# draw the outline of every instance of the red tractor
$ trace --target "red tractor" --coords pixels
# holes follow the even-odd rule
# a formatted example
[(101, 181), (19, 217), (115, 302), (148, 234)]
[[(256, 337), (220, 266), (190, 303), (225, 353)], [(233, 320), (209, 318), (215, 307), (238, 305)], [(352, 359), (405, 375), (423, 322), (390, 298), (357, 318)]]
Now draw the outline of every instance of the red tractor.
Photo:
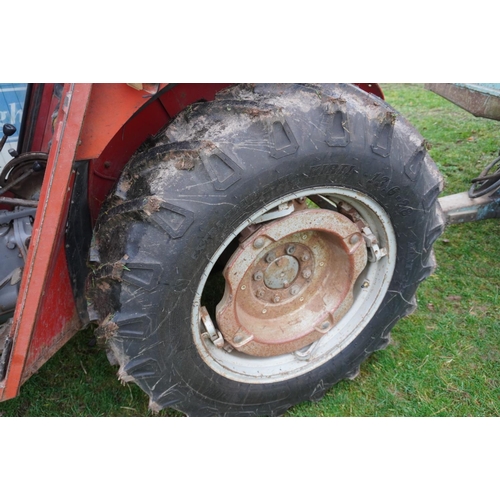
[[(415, 308), (415, 289), (435, 268), (432, 245), (444, 229), (445, 218), (438, 200), (443, 180), (426, 149), (426, 142), (412, 126), (385, 102), (377, 84), (242, 84), (33, 84), (28, 87), (18, 142), (0, 176), (1, 227), (4, 244), (0, 246), (0, 305), (3, 325), (0, 331), (0, 401), (15, 397), (26, 380), (81, 328), (93, 322), (122, 381), (133, 381), (149, 395), (151, 410), (173, 407), (189, 415), (279, 415), (298, 402), (320, 399), (329, 387), (343, 379), (355, 377), (363, 360), (388, 344), (391, 327)], [(492, 200), (473, 203), (468, 217), (477, 217), (478, 207), (493, 207)], [(2, 147), (14, 128), (5, 124)], [(481, 183), (491, 185), (490, 172)]]

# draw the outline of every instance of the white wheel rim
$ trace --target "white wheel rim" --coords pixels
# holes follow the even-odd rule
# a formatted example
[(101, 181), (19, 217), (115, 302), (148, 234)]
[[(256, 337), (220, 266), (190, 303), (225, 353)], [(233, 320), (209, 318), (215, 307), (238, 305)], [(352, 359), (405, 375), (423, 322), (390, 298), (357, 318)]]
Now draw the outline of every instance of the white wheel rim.
[[(202, 359), (213, 371), (226, 378), (239, 382), (261, 384), (288, 380), (306, 374), (327, 362), (347, 347), (364, 329), (379, 308), (386, 294), (393, 275), (396, 259), (396, 240), (394, 231), (389, 217), (380, 205), (367, 195), (354, 190), (337, 187), (319, 187), (295, 192), (267, 205), (250, 217), (234, 231), (222, 244), (210, 260), (203, 273), (193, 302), (191, 324), (195, 345)], [(356, 209), (376, 236), (380, 247), (386, 249), (388, 255), (375, 262), (369, 262), (357, 280), (354, 289), (354, 302), (343, 318), (317, 342), (299, 352), (269, 357), (253, 357), (236, 351), (228, 352), (217, 347), (203, 335), (200, 326), (201, 297), (209, 275), (218, 259), (224, 250), (243, 230), (259, 217), (280, 205), (297, 198), (308, 197), (320, 194), (336, 201), (345, 201)]]

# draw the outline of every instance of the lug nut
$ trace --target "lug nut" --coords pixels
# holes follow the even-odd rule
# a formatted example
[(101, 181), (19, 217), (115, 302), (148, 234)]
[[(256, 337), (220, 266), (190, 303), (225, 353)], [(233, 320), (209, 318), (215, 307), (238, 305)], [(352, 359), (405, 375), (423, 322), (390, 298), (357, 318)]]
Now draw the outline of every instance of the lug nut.
[(302, 272), (302, 276), (305, 280), (306, 279), (310, 278), (312, 273), (311, 274), (311, 270), (307, 269)]
[(260, 270), (253, 275), (253, 279), (256, 281), (261, 281), (263, 278), (263, 274)]
[(300, 290), (299, 286), (295, 285), (296, 286), (293, 286), (290, 290), (291, 295), (296, 295), (298, 294)]
[(273, 299), (274, 304), (275, 303), (278, 303), (280, 301), (280, 297), (279, 295), (275, 295)]
[(289, 245), (286, 250), (286, 252), (288, 255), (292, 255), (295, 251), (295, 245)]
[(265, 259), (267, 263), (271, 263), (274, 259), (275, 261), (276, 256), (274, 252), (269, 252), (271, 253), (268, 253)]
[(360, 241), (360, 237), (359, 234), (355, 234), (353, 235), (352, 235), (349, 241), (350, 241), (350, 243), (354, 245)]
[(258, 291), (257, 289), (256, 296), (259, 298), (263, 298), (265, 295), (265, 291), (263, 289), (259, 289)]
[(309, 258), (309, 254), (305, 253), (301, 258), (301, 260), (305, 262), (308, 261), (310, 257)]
[(260, 237), (256, 239), (253, 244), (254, 248), (259, 249), (263, 247), (265, 242), (264, 238)]

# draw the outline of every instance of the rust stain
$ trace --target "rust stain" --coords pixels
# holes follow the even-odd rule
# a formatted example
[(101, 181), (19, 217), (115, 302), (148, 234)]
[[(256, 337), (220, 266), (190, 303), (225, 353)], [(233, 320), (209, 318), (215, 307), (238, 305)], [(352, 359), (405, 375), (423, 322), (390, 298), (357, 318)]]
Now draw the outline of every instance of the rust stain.
[(308, 209), (298, 211), (286, 217), (267, 224), (244, 240), (225, 268), (226, 292), (216, 311), (217, 323), (226, 341), (236, 349), (247, 354), (263, 357), (293, 352), (306, 346), (317, 340), (326, 333), (344, 316), (351, 306), (353, 299), (352, 289), (355, 281), (367, 263), (367, 250), (358, 226), (342, 214), (327, 210)]

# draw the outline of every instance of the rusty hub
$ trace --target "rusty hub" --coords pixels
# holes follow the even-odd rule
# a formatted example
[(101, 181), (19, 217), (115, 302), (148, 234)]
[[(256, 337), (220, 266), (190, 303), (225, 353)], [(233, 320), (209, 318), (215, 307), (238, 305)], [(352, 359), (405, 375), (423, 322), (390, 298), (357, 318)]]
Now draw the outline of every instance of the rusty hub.
[(227, 264), (224, 273), (226, 288), (223, 298), (217, 307), (216, 316), (217, 325), (226, 342), (239, 351), (254, 356), (265, 357), (294, 352), (316, 341), (331, 329), (346, 314), (353, 302), (353, 285), (367, 263), (367, 252), (363, 237), (358, 226), (342, 214), (328, 210), (309, 209), (296, 212), (284, 218), (267, 223), (242, 243)]

